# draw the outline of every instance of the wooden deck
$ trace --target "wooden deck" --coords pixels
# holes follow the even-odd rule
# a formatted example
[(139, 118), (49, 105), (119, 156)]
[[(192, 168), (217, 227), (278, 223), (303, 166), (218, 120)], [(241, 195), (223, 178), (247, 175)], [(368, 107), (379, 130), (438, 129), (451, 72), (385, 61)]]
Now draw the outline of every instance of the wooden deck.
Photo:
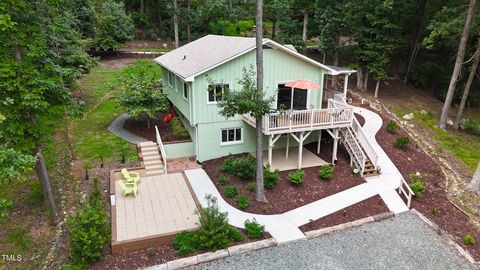
[(186, 230), (193, 230), (198, 228), (197, 201), (190, 189), (189, 184), (182, 173), (174, 173), (165, 175), (142, 177), (138, 186), (139, 192), (136, 198), (130, 195), (124, 197), (118, 183), (114, 179), (114, 193), (112, 199), (112, 253), (119, 253), (125, 251), (139, 249), (148, 247), (158, 244), (167, 243), (171, 241), (176, 233)]

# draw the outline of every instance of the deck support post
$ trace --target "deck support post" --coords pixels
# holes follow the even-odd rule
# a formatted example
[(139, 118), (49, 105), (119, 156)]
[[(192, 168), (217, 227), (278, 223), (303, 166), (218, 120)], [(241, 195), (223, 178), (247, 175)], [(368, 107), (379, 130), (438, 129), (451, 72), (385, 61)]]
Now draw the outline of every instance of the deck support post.
[(339, 133), (338, 128), (337, 128), (333, 130), (334, 137), (334, 141), (332, 157), (332, 164), (336, 164), (335, 163), (337, 159), (337, 153), (339, 137), (338, 134)]
[(301, 169), (302, 162), (303, 146), (304, 136), (304, 132), (300, 132), (299, 142), (298, 155), (298, 169)]
[(271, 168), (272, 164), (272, 157), (273, 141), (273, 136), (275, 135), (271, 135), (269, 136), (268, 151), (268, 164)]
[(289, 149), (290, 140), (290, 136), (287, 132), (287, 142), (286, 147), (285, 158), (288, 159)]
[(318, 140), (317, 149), (317, 154), (321, 153), (320, 152), (321, 146), (322, 130), (319, 130)]
[(345, 74), (344, 83), (344, 97), (346, 103), (347, 93), (348, 83), (348, 79), (350, 74)]

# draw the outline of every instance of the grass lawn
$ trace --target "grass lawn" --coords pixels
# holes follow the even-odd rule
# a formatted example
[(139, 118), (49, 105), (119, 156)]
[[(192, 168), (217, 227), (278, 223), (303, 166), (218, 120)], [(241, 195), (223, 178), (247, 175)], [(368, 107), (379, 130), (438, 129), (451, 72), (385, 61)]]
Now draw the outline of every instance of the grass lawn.
[[(422, 114), (417, 110), (413, 111), (414, 115), (413, 123), (420, 126), (430, 129), (435, 139), (443, 149), (451, 153), (465, 163), (474, 172), (480, 159), (480, 141), (478, 136), (471, 135), (462, 131), (448, 130), (446, 131), (438, 128), (438, 117), (437, 117), (430, 113)], [(404, 115), (412, 111), (401, 107), (394, 108), (394, 113), (400, 118)]]
[(161, 68), (150, 60), (152, 59), (141, 59), (131, 64), (127, 67), (120, 69), (114, 70), (101, 67), (97, 67), (84, 77), (79, 86), (83, 93), (88, 94), (87, 111), (82, 119), (73, 121), (72, 125), (72, 129), (74, 149), (78, 158), (83, 159), (90, 163), (98, 162), (101, 156), (106, 162), (115, 160), (120, 161), (122, 157), (122, 152), (125, 154), (126, 160), (133, 161), (137, 160), (136, 150), (135, 146), (117, 137), (108, 131), (108, 127), (113, 120), (124, 112), (121, 108), (117, 107), (111, 96), (110, 89), (105, 85), (114, 83), (116, 78), (130, 74), (136, 74), (145, 71), (160, 79), (161, 77)]

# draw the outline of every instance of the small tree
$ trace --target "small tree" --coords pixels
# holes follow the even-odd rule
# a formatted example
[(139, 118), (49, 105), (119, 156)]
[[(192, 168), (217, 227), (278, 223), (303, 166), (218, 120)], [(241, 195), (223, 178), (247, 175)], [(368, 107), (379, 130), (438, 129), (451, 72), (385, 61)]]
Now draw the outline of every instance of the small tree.
[(114, 85), (109, 86), (114, 92), (114, 97), (117, 105), (124, 109), (129, 114), (135, 118), (145, 115), (147, 116), (147, 124), (150, 129), (150, 119), (155, 116), (158, 112), (167, 111), (168, 105), (167, 95), (162, 91), (160, 82), (153, 76), (148, 75), (146, 71), (144, 70), (138, 75), (131, 74), (119, 79), (119, 83)]
[(93, 42), (93, 46), (104, 50), (118, 48), (122, 44), (133, 39), (134, 37), (134, 26), (130, 17), (125, 12), (125, 8), (123, 2), (117, 2), (110, 0), (106, 0), (101, 6), (98, 17), (98, 23), (96, 31), (95, 38)]
[[(270, 104), (274, 101), (274, 97), (265, 97), (264, 91), (258, 91), (255, 81), (255, 72), (252, 65), (248, 70), (244, 67), (242, 77), (239, 82), (242, 87), (242, 89), (238, 91), (227, 91), (224, 95), (222, 99), (218, 104), (220, 108), (220, 114), (228, 118), (233, 117), (239, 114), (249, 114), (259, 121), (261, 121), (262, 117), (270, 111)], [(264, 198), (264, 188), (263, 177), (259, 176), (258, 172), (260, 169), (263, 173), (263, 166), (261, 162), (262, 158), (259, 158), (260, 162), (257, 162), (257, 180), (256, 187), (258, 192), (262, 193)], [(259, 200), (258, 196), (256, 200)]]

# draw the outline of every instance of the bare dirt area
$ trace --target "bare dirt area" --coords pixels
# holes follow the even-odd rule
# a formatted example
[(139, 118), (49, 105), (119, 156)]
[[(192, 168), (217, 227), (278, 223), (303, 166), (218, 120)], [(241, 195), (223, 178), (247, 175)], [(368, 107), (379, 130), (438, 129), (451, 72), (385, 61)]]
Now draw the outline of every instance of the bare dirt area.
[(124, 44), (123, 48), (128, 49), (169, 49), (167, 48), (173, 49), (174, 47), (174, 42), (173, 42), (169, 40), (134, 40), (128, 42)]
[(107, 58), (101, 60), (103, 61), (100, 61), (100, 65), (104, 68), (113, 69), (120, 69), (126, 67), (133, 62), (139, 59), (135, 58), (131, 58), (117, 57), (109, 57)]
[[(236, 208), (237, 202), (235, 198), (227, 198), (224, 194), (225, 188), (234, 186), (238, 189), (239, 193), (245, 195), (249, 198), (250, 204), (244, 211), (252, 213), (265, 214), (278, 214), (283, 213), (307, 204), (361, 184), (366, 182), (363, 178), (354, 175), (350, 166), (348, 154), (339, 147), (338, 159), (334, 171), (332, 179), (328, 180), (322, 180), (318, 175), (319, 167), (304, 168), (305, 174), (305, 181), (300, 185), (296, 186), (289, 182), (286, 176), (294, 170), (279, 172), (279, 179), (276, 185), (270, 189), (266, 189), (266, 196), (269, 203), (263, 203), (255, 201), (255, 192), (248, 189), (247, 186), (249, 181), (241, 179), (235, 175), (223, 173), (219, 170), (227, 156), (207, 161), (202, 164), (205, 171), (213, 181), (223, 198), (230, 204)], [(324, 141), (321, 147), (320, 157), (325, 160), (331, 160), (331, 156), (333, 143), (329, 141)], [(223, 175), (230, 179), (231, 184), (223, 185), (218, 184), (218, 179)], [(316, 153), (317, 144), (313, 143), (305, 146), (309, 150)]]

